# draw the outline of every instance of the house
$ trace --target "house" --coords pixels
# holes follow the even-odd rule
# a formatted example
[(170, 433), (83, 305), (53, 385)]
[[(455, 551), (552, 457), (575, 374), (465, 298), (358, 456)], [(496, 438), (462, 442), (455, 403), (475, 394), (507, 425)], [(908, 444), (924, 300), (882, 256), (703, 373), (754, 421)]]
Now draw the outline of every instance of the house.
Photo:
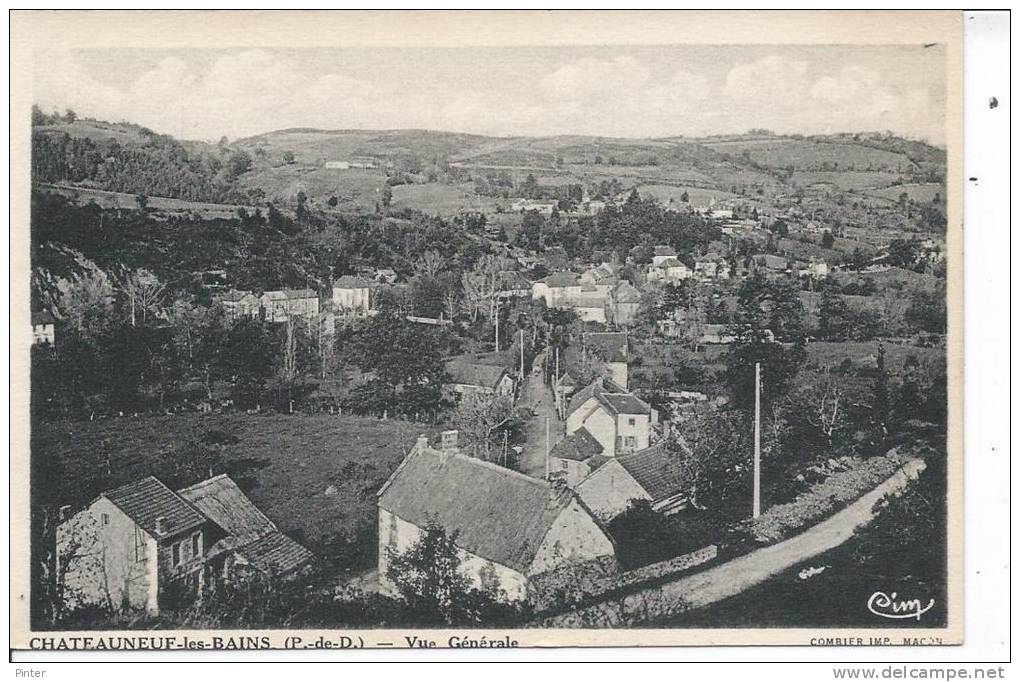
[(286, 290), (268, 291), (263, 294), (260, 301), (266, 320), (272, 322), (284, 322), (291, 316), (302, 317), (313, 317), (319, 314), (319, 301), (317, 293), (310, 289), (302, 289), (298, 290), (284, 289)]
[(216, 299), (223, 308), (226, 316), (230, 319), (234, 320), (259, 317), (260, 299), (254, 295), (252, 291), (238, 290), (233, 290), (220, 296)]
[(731, 343), (736, 339), (735, 335), (731, 333), (727, 325), (721, 324), (702, 324), (700, 327), (701, 334), (700, 339), (700, 344), (727, 344)]
[(512, 395), (514, 390), (514, 381), (504, 366), (483, 363), (470, 356), (458, 356), (446, 362), (446, 371), (450, 379), (445, 386), (447, 391), (460, 396), (476, 394), (499, 396)]
[(610, 457), (648, 447), (651, 427), (652, 411), (649, 405), (610, 380), (597, 378), (590, 384), (573, 395), (570, 399), (567, 410), (566, 433), (571, 434), (584, 427), (603, 445), (603, 454)]
[(610, 300), (608, 295), (595, 291), (583, 292), (569, 295), (559, 301), (558, 307), (569, 307), (575, 311), (582, 322), (595, 322), (603, 324), (607, 322), (607, 310)]
[(700, 258), (695, 261), (694, 274), (705, 280), (715, 279), (718, 274), (718, 264), (716, 260), (707, 258)]
[(636, 324), (640, 308), (641, 294), (639, 290), (627, 280), (621, 280), (612, 291), (610, 298), (610, 321), (617, 325), (628, 326)]
[(497, 284), (498, 289), (497, 296), (502, 299), (517, 298), (526, 298), (532, 293), (532, 283), (519, 272), (511, 270), (499, 272)]
[[(576, 485), (575, 490), (582, 500), (600, 520), (606, 522), (626, 511), (634, 500), (648, 500), (654, 510), (667, 514), (675, 513), (684, 509), (688, 503), (687, 493), (689, 486), (682, 464), (665, 443), (660, 443), (647, 448), (607, 459), (590, 474)], [(685, 444), (681, 441), (681, 446), (687, 452)]]
[(591, 353), (605, 365), (613, 382), (625, 390), (628, 386), (628, 367), (629, 355), (628, 334), (624, 332), (589, 332), (582, 335), (582, 348)]
[(829, 272), (829, 265), (823, 261), (821, 262), (815, 262), (808, 264), (803, 268), (799, 269), (798, 276), (803, 277), (824, 278), (828, 276)]
[(545, 217), (550, 217), (557, 207), (557, 202), (549, 201), (543, 201), (528, 199), (516, 199), (511, 204), (511, 210), (514, 212), (536, 211)]
[(774, 272), (783, 273), (790, 272), (790, 266), (789, 261), (785, 258), (771, 254), (759, 254), (752, 257), (752, 265), (755, 270), (761, 269)]
[(690, 278), (693, 274), (692, 270), (684, 263), (675, 258), (671, 258), (664, 261), (654, 269), (662, 274), (655, 277), (658, 279), (662, 279), (669, 282), (676, 282)]
[(346, 312), (361, 316), (368, 315), (371, 308), (371, 296), (372, 282), (364, 278), (355, 276), (342, 276), (335, 281), (332, 286), (332, 300), (334, 308), (338, 311)]
[(728, 221), (733, 219), (734, 213), (732, 209), (724, 209), (721, 208), (717, 209), (712, 209), (708, 211), (708, 217), (712, 219)]
[(378, 570), (380, 589), (385, 594), (394, 594), (396, 589), (389, 571), (391, 556), (411, 549), (431, 522), (440, 525), (457, 546), (461, 572), (470, 578), (473, 587), (493, 593), (499, 592), (508, 601), (526, 600), (531, 577), (567, 565), (615, 555), (614, 546), (606, 531), (571, 490), (460, 453), (456, 447), (457, 432), (444, 432), (441, 448), (431, 448), (425, 435), (419, 438), (411, 451), (378, 492)]
[(552, 274), (532, 284), (532, 300), (543, 299), (548, 308), (560, 307), (562, 300), (568, 297), (582, 294), (582, 285), (575, 273), (567, 271), (561, 271)]
[(34, 312), (31, 314), (32, 336), (32, 344), (47, 344), (51, 346), (55, 346), (55, 328), (56, 320), (50, 313), (43, 311), (41, 312)]
[(676, 259), (677, 255), (676, 251), (672, 247), (665, 245), (654, 246), (652, 261), (652, 267), (658, 267), (667, 261), (672, 259)]
[(566, 270), (570, 265), (570, 259), (564, 247), (560, 246), (557, 246), (546, 249), (543, 255), (543, 259), (548, 269), (555, 271)]
[(593, 461), (597, 460), (599, 464), (607, 458), (601, 457), (604, 448), (586, 428), (582, 427), (558, 442), (549, 452), (550, 462), (549, 468), (550, 476), (560, 477), (568, 487), (573, 488), (590, 474), (593, 469)]
[(201, 588), (209, 569), (226, 576), (241, 570), (253, 570), (276, 578), (291, 575), (313, 559), (309, 551), (280, 533), (225, 474), (174, 493), (153, 475), (101, 494), (84, 509), (61, 522), (56, 531), (58, 570), (64, 574), (65, 600), (70, 609), (95, 603), (116, 610), (139, 610), (158, 615), (162, 599), (182, 588), (185, 593)]
[(335, 170), (346, 170), (351, 168), (350, 162), (344, 161), (327, 161), (324, 165), (324, 169)]

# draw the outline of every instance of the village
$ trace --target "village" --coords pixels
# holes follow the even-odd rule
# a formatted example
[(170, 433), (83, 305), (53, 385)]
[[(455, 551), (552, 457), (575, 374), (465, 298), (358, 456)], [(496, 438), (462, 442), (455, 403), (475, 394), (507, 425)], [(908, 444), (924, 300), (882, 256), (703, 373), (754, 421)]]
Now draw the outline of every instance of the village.
[[(617, 170), (642, 164), (646, 174), (666, 172), (647, 160), (617, 159), (611, 140), (559, 152), (544, 176), (464, 153), (441, 159), (394, 157), (364, 147), (343, 157), (285, 148), (285, 135), (270, 145), (256, 139), (214, 152), (238, 164), (237, 180), (305, 167), (303, 188), (285, 197), (252, 190), (211, 204), (236, 207), (228, 218), (138, 192), (97, 194), (62, 171), (41, 179), (33, 199), (33, 239), (39, 250), (33, 277), (33, 533), (34, 610), (41, 625), (168, 622), (199, 625), (299, 623), (532, 623), (568, 615), (617, 596), (643, 594), (800, 535), (902, 473), (938, 468), (945, 437), (945, 195), (937, 163), (891, 152), (901, 140), (820, 139), (816, 144), (875, 151), (884, 167), (843, 169), (826, 160), (808, 170), (817, 182), (794, 182), (786, 166), (765, 169), (749, 156), (713, 151), (720, 168), (748, 167), (768, 179), (725, 190), (642, 180)], [(407, 190), (445, 192), (462, 183), (474, 189), (454, 210), (414, 207)], [(35, 132), (43, 156), (64, 154), (59, 141), (64, 119), (42, 116)], [(895, 178), (881, 193), (841, 187), (840, 173)], [(645, 623), (678, 617), (687, 607), (663, 597), (643, 616)], [(762, 566), (757, 585), (811, 557)], [(343, 195), (369, 178), (381, 184), (373, 193)], [(738, 138), (677, 143), (713, 149)], [(808, 142), (764, 135), (776, 145)]]

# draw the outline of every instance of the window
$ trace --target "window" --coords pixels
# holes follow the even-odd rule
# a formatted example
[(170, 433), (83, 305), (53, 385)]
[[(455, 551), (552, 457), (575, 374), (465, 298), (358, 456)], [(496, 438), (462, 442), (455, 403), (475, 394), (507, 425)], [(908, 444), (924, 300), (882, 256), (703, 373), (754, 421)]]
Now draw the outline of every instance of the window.
[(616, 449), (618, 450), (622, 449), (622, 444), (623, 440), (621, 436), (617, 436), (616, 439)]
[(101, 522), (103, 526), (108, 526), (109, 524), (109, 515), (105, 513), (101, 513)]
[(134, 553), (136, 562), (141, 562), (145, 560), (145, 550), (144, 539), (140, 530), (136, 525), (134, 533)]
[(175, 543), (171, 545), (172, 555), (172, 562), (173, 566), (179, 566), (182, 562), (182, 543)]
[(635, 426), (636, 424), (636, 419), (632, 417), (628, 419), (628, 425), (631, 426)]
[(191, 538), (191, 554), (193, 558), (201, 557), (201, 537), (200, 533), (195, 533)]
[(561, 460), (560, 464), (562, 470), (567, 470), (569, 467), (568, 462), (565, 460)]
[(634, 448), (636, 445), (636, 437), (632, 436), (627, 436), (625, 439), (625, 443), (627, 448)]

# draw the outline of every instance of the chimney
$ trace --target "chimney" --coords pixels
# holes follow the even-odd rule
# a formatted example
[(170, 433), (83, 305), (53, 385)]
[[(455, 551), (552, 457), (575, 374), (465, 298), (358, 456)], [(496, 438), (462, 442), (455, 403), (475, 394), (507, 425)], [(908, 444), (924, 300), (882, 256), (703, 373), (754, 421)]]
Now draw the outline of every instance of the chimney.
[(166, 532), (167, 518), (162, 516), (156, 518), (155, 523), (155, 532), (158, 534), (163, 534)]
[(415, 446), (415, 451), (420, 451), (428, 448), (429, 444), (427, 435), (423, 434), (417, 438)]
[(448, 430), (441, 433), (440, 449), (444, 452), (456, 452), (458, 449), (458, 430)]
[(59, 514), (58, 518), (61, 523), (65, 521), (70, 517), (71, 505), (62, 505), (59, 509)]

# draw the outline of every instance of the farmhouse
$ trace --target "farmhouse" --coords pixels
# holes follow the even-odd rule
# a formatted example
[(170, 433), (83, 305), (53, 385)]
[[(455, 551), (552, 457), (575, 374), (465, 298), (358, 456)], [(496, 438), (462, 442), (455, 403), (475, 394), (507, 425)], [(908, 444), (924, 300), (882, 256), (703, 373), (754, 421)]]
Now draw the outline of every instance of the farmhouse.
[(608, 459), (575, 486), (575, 490), (585, 504), (603, 521), (608, 521), (626, 510), (633, 500), (649, 500), (654, 510), (667, 514), (675, 513), (685, 508), (688, 502), (682, 464), (663, 442), (644, 449)]
[(285, 536), (268, 520), (225, 474), (175, 493), (153, 476), (101, 494), (89, 506), (63, 522), (57, 529), (57, 551), (60, 571), (64, 573), (64, 593), (68, 608), (96, 604), (117, 610), (141, 610), (157, 615), (161, 607), (160, 601), (174, 586), (190, 592), (202, 586), (208, 567), (226, 577), (246, 569), (274, 577), (288, 577), (312, 560), (311, 552)]
[(342, 276), (333, 283), (332, 290), (332, 301), (335, 309), (339, 312), (344, 312), (362, 316), (368, 315), (371, 308), (371, 293), (372, 283), (362, 277), (348, 276)]
[(605, 455), (610, 457), (648, 447), (652, 414), (650, 406), (612, 381), (599, 378), (572, 396), (567, 409), (566, 432), (570, 435), (584, 426), (602, 445)]
[(284, 322), (292, 315), (298, 317), (312, 317), (317, 315), (319, 311), (319, 301), (317, 293), (310, 289), (302, 289), (298, 290), (287, 289), (265, 292), (260, 299), (262, 309), (266, 320), (272, 322)]
[(251, 291), (239, 290), (233, 290), (217, 297), (217, 300), (223, 308), (228, 319), (236, 320), (246, 318), (253, 318), (257, 317), (259, 313), (260, 301)]
[(576, 273), (563, 271), (554, 273), (532, 284), (532, 300), (543, 299), (548, 308), (560, 307), (562, 302), (570, 296), (580, 295), (582, 291), (582, 285)]
[(596, 459), (600, 463), (608, 459), (601, 456), (604, 448), (586, 428), (582, 427), (558, 442), (550, 451), (550, 475), (561, 478), (567, 486), (573, 488), (582, 480), (588, 476), (595, 467), (593, 463)]
[(460, 396), (473, 394), (494, 395), (512, 395), (514, 388), (514, 381), (504, 366), (483, 363), (470, 356), (458, 356), (446, 362), (446, 370), (450, 379), (444, 388), (449, 392)]
[(381, 591), (392, 595), (396, 588), (389, 570), (391, 553), (408, 551), (431, 522), (439, 525), (454, 539), (459, 552), (462, 571), (469, 576), (474, 587), (495, 593), (500, 591), (508, 601), (526, 600), (530, 577), (566, 565), (614, 555), (614, 547), (607, 533), (572, 491), (460, 453), (456, 446), (457, 432), (445, 432), (440, 450), (432, 448), (423, 435), (378, 493), (379, 524), (378, 571)]
[(654, 246), (652, 261), (652, 267), (657, 267), (661, 266), (666, 262), (672, 259), (676, 259), (677, 255), (676, 251), (672, 247), (665, 245)]
[(609, 312), (609, 318), (612, 323), (623, 326), (630, 326), (636, 323), (640, 307), (641, 295), (639, 290), (626, 280), (621, 280), (611, 292)]
[(50, 313), (44, 311), (31, 313), (32, 335), (32, 341), (33, 345), (40, 344), (47, 344), (51, 346), (55, 345), (55, 319)]

